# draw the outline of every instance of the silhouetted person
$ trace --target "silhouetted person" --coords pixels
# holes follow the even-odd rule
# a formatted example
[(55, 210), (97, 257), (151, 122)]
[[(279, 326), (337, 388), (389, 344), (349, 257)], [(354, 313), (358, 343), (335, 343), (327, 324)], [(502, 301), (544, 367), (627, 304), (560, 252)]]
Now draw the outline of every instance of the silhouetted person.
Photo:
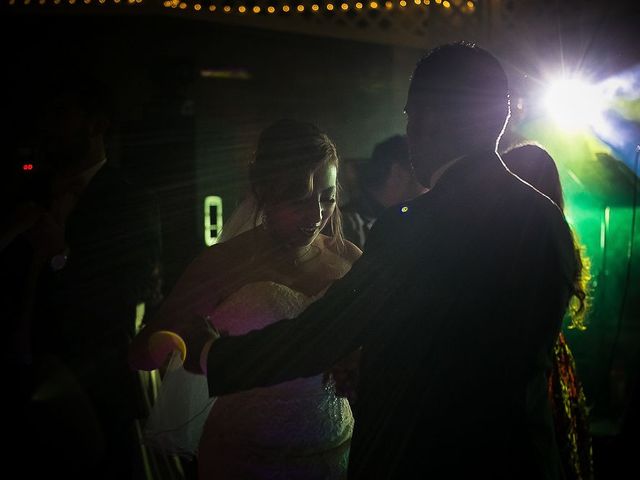
[(371, 158), (358, 169), (359, 195), (341, 209), (343, 220), (343, 229), (345, 237), (362, 249), (365, 244), (366, 239), (375, 221), (388, 207), (414, 198), (428, 190), (415, 179), (410, 161), (408, 143), (405, 135), (394, 135), (377, 144), (374, 148)]
[(126, 359), (128, 345), (134, 333), (137, 305), (145, 303), (148, 308), (159, 301), (160, 287), (159, 281), (160, 225), (154, 197), (128, 183), (118, 170), (109, 166), (105, 146), (105, 140), (112, 100), (105, 85), (85, 70), (61, 68), (48, 79), (36, 110), (31, 112), (36, 133), (32, 159), (34, 170), (40, 180), (34, 186), (31, 197), (24, 197), (25, 190), (15, 192), (13, 220), (3, 231), (4, 247), (1, 256), (3, 285), (1, 309), (10, 326), (10, 356), (23, 385), (21, 407), (25, 416), (17, 426), (22, 443), (21, 451), (28, 452), (27, 472), (45, 472), (58, 474), (66, 478), (105, 478), (124, 479), (132, 477), (132, 462), (139, 449), (136, 443), (134, 420), (140, 413), (137, 380), (128, 367)]
[[(555, 346), (552, 364), (549, 374), (549, 392), (558, 446), (565, 480), (589, 480), (593, 478), (593, 454), (587, 403), (583, 387), (578, 375), (573, 355), (563, 333), (561, 331)], [(509, 149), (501, 156), (509, 170), (547, 196), (560, 208), (564, 211), (565, 205), (563, 192), (558, 171), (554, 160), (546, 150), (536, 144), (522, 144)], [(584, 319), (589, 306), (587, 291), (590, 275), (588, 258), (583, 255), (580, 247), (575, 239), (576, 275), (574, 281), (574, 297), (569, 313), (569, 328), (585, 330)]]

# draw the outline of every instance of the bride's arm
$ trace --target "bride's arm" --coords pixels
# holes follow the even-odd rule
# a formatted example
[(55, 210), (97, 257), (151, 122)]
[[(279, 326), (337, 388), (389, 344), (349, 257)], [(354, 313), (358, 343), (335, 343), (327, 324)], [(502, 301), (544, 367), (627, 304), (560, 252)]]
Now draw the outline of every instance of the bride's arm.
[(222, 245), (216, 245), (205, 250), (192, 261), (168, 296), (151, 319), (136, 336), (130, 345), (128, 360), (132, 369), (141, 370), (153, 370), (161, 367), (168, 354), (177, 349), (179, 341), (174, 338), (174, 343), (168, 342), (153, 342), (153, 334), (161, 330), (173, 332), (179, 334), (182, 328), (195, 316), (210, 312), (220, 301), (224, 294), (223, 276), (222, 272), (228, 272), (225, 250)]

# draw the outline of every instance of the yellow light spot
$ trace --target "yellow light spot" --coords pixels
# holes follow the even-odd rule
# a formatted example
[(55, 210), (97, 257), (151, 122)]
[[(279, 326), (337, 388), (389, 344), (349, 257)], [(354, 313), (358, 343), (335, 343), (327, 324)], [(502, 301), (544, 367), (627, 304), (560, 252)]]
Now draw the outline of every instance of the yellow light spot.
[(326, 9), (329, 11), (333, 11), (334, 9), (334, 5), (330, 3), (326, 5)]
[(424, 4), (426, 5), (430, 5), (430, 0), (424, 0)]
[(100, 4), (105, 4), (106, 2), (106, 0), (98, 0)]
[(238, 12), (240, 13), (244, 13), (246, 12), (246, 8), (245, 6), (242, 6), (238, 7)]
[(385, 4), (385, 8), (390, 10), (391, 9), (393, 8), (393, 3), (390, 1), (386, 1)]
[(347, 11), (349, 7), (348, 4), (344, 3), (341, 4), (341, 8), (343, 11)]
[(441, 4), (442, 2), (442, 0), (436, 0), (434, 1), (438, 4)]
[(451, 6), (450, 2), (446, 0), (444, 1), (443, 1), (442, 5), (446, 8), (450, 8)]
[(167, 0), (166, 0), (163, 2), (163, 6), (167, 8), (171, 7), (171, 1)]
[(75, 4), (76, 0), (69, 0), (69, 4)]
[(475, 6), (474, 2), (470, 1), (467, 2), (467, 7), (471, 10), (472, 10), (476, 7)]
[(114, 0), (114, 3), (119, 4), (121, 0)]
[(252, 10), (256, 14), (260, 13), (261, 9), (259, 6), (254, 6)]
[(374, 1), (370, 3), (370, 8), (375, 9), (379, 8), (378, 7), (378, 3)]
[(182, 1), (179, 5), (180, 10), (181, 9), (185, 9), (187, 8), (187, 4), (183, 2)]
[(216, 10), (216, 6), (214, 5), (210, 5), (209, 7), (209, 11), (214, 12)]
[(288, 5), (284, 5), (282, 8), (282, 9), (284, 12), (288, 12), (290, 11), (290, 7)]
[(270, 5), (267, 9), (267, 10), (269, 14), (273, 14), (275, 11), (275, 7), (271, 6)]
[(196, 4), (195, 3), (194, 8), (196, 11), (200, 11), (202, 8), (200, 4)]
[(303, 12), (305, 8), (303, 5), (298, 5), (297, 7), (297, 11), (299, 12)]
[(90, 0), (84, 0), (85, 5), (86, 4), (88, 4), (92, 1)]
[(227, 5), (223, 7), (224, 12), (226, 13), (230, 13), (231, 11), (231, 7)]
[(361, 9), (363, 8), (363, 4), (359, 2), (358, 1), (355, 5), (356, 9)]
[(317, 12), (319, 10), (319, 6), (317, 4), (313, 4), (312, 7), (311, 7), (314, 12)]
[(400, 6), (402, 7), (406, 7), (407, 6), (407, 2), (405, 0), (401, 0), (400, 2)]
[(416, 5), (420, 5), (422, 2), (422, 0), (414, 0), (414, 2)]

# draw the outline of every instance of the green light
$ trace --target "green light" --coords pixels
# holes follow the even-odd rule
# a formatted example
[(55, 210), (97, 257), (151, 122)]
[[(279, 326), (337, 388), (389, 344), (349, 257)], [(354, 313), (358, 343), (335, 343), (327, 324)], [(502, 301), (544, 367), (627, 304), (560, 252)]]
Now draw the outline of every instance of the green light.
[(204, 203), (204, 241), (207, 246), (211, 246), (215, 244), (223, 226), (223, 202), (221, 196), (205, 196)]
[(135, 326), (135, 332), (139, 332), (142, 328), (145, 312), (146, 307), (145, 302), (141, 302), (136, 305)]
[(407, 213), (409, 209), (407, 206), (403, 206), (401, 209), (402, 214), (403, 213)]

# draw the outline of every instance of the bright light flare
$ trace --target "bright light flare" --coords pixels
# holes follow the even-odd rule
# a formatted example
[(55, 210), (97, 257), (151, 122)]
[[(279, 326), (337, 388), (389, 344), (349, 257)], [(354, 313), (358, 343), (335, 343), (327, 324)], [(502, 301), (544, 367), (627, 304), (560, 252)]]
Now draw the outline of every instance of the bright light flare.
[(599, 88), (577, 78), (565, 78), (552, 83), (544, 99), (544, 105), (552, 119), (563, 129), (573, 131), (590, 127), (601, 122), (602, 114), (605, 108), (604, 96)]

